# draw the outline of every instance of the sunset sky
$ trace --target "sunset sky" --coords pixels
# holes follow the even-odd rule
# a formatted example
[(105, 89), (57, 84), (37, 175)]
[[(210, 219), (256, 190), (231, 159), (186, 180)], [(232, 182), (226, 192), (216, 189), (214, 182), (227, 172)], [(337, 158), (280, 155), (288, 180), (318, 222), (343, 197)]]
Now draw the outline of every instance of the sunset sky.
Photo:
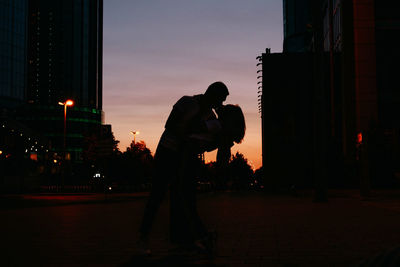
[[(120, 141), (119, 149), (124, 152), (134, 138), (129, 131), (141, 131), (136, 137), (136, 141), (143, 140), (154, 154), (165, 123), (173, 104), (182, 96), (203, 93), (211, 82), (222, 81), (228, 86), (230, 93), (225, 103), (239, 104), (245, 113), (247, 128), (246, 136), (242, 144), (233, 146), (232, 153), (239, 151), (258, 169), (261, 165), (261, 122), (257, 101), (257, 57), (268, 47), (274, 52), (281, 52), (283, 35), (282, 0), (104, 0), (104, 30), (103, 109), (105, 113), (105, 122), (111, 125), (116, 139)], [(207, 160), (215, 160), (215, 152), (205, 156)]]

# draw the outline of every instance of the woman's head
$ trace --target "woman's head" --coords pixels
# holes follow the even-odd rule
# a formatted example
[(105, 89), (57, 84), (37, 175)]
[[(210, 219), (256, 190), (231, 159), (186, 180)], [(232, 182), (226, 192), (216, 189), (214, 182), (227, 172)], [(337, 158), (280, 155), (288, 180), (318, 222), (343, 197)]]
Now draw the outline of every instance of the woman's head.
[(221, 123), (225, 133), (236, 143), (241, 143), (244, 137), (246, 129), (245, 120), (243, 113), (240, 107), (237, 105), (227, 104), (229, 105), (222, 106), (218, 111), (218, 118)]

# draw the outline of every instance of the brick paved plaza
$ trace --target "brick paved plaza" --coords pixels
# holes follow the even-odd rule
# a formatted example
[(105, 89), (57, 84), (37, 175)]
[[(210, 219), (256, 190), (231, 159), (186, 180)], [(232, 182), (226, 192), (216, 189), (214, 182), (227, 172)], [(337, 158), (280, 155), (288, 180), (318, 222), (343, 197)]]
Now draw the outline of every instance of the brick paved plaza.
[(216, 258), (210, 259), (198, 255), (182, 257), (172, 253), (168, 240), (168, 203), (164, 204), (158, 217), (151, 240), (154, 255), (146, 261), (136, 255), (135, 242), (137, 238), (137, 230), (146, 199), (144, 195), (110, 195), (105, 203), (104, 195), (34, 196), (26, 196), (24, 201), (8, 200), (2, 197), (1, 222), (1, 266), (160, 266), (169, 264), (171, 266), (357, 266), (362, 260), (370, 258), (376, 253), (398, 246), (400, 242), (400, 205), (395, 197), (376, 197), (366, 201), (357, 197), (357, 193), (339, 194), (330, 198), (328, 203), (313, 203), (311, 196), (294, 197), (288, 196), (270, 196), (263, 193), (207, 193), (199, 195), (199, 205), (200, 213), (208, 226), (217, 230), (219, 235)]

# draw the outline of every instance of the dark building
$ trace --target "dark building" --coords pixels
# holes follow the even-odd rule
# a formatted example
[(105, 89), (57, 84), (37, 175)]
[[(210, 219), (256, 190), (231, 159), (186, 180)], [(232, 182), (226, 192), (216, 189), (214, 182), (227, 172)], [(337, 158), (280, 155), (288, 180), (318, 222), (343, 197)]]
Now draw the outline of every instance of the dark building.
[(399, 5), (398, 1), (390, 0), (384, 1), (374, 1), (374, 15), (376, 58), (376, 78), (378, 93), (378, 116), (383, 128), (388, 129), (397, 129), (397, 133), (390, 134), (399, 136), (398, 130), (400, 127), (400, 103), (400, 91), (396, 85), (398, 82), (398, 65), (400, 61), (400, 55), (399, 42), (396, 37), (400, 34), (400, 18)]
[[(359, 186), (367, 193), (370, 186), (388, 186), (399, 182), (400, 154), (399, 150), (400, 108), (400, 95), (396, 85), (396, 65), (400, 58), (397, 39), (400, 29), (400, 18), (396, 1), (326, 0), (323, 1), (304, 1), (304, 6), (299, 6), (299, 1), (284, 1), (284, 50), (282, 54), (263, 54), (261, 58), (263, 67), (262, 114), (263, 125), (268, 125), (268, 129), (263, 129), (263, 165), (272, 167), (280, 164), (290, 168), (299, 168), (296, 160), (282, 157), (280, 163), (274, 162), (280, 158), (273, 158), (275, 151), (272, 147), (287, 146), (284, 141), (272, 144), (273, 141), (279, 140), (283, 137), (270, 131), (274, 127), (278, 127), (280, 132), (286, 132), (284, 122), (294, 118), (294, 125), (309, 126), (304, 118), (296, 116), (299, 111), (303, 115), (311, 111), (312, 131), (295, 139), (297, 144), (289, 149), (296, 156), (298, 143), (309, 144), (310, 134), (313, 141), (311, 147), (305, 154), (311, 153), (314, 182), (325, 188), (329, 186)], [(280, 97), (274, 91), (292, 92), (287, 95), (296, 95), (297, 87), (309, 96), (297, 97), (300, 102), (311, 103), (311, 110), (295, 102), (285, 101), (287, 94)], [(300, 18), (311, 18), (311, 38), (304, 38), (304, 31), (290, 29), (304, 29), (304, 21)], [(311, 90), (304, 89), (304, 82), (290, 84), (286, 81), (298, 80), (299, 74), (307, 76)], [(303, 51), (303, 57), (309, 56), (310, 60), (300, 60), (294, 52)], [(279, 173), (286, 178), (274, 178), (280, 180), (290, 180), (290, 174)], [(275, 96), (275, 101), (268, 101), (269, 96)], [(280, 69), (281, 73), (276, 73), (274, 68)], [(269, 117), (271, 112), (277, 113), (273, 117)], [(287, 68), (280, 67), (283, 63)]]
[(38, 181), (32, 178), (32, 173), (35, 173), (36, 164), (42, 163), (48, 151), (48, 140), (30, 128), (16, 120), (18, 111), (26, 102), (27, 70), (27, 28), (28, 0), (1, 0), (0, 3), (0, 171), (0, 192), (18, 192), (31, 187)]
[(312, 74), (312, 58), (311, 54), (303, 53), (267, 53), (262, 54), (262, 59), (263, 65), (262, 69), (263, 73), (262, 115), (263, 147), (263, 168), (266, 175), (266, 185), (269, 190), (275, 190), (288, 189), (294, 186), (310, 186), (312, 182), (313, 115), (313, 101), (312, 97), (313, 91)]
[[(322, 30), (324, 51), (330, 54), (330, 59), (322, 64), (329, 65), (329, 74), (324, 77), (325, 84), (329, 83), (330, 91), (330, 115), (332, 139), (337, 148), (334, 152), (338, 161), (336, 165), (348, 166), (363, 165), (361, 178), (365, 178), (373, 187), (393, 185), (396, 181), (395, 175), (399, 172), (400, 164), (399, 137), (400, 121), (396, 114), (400, 114), (400, 95), (393, 85), (396, 84), (396, 71), (400, 53), (394, 37), (400, 33), (400, 17), (395, 10), (398, 10), (398, 2), (389, 0), (383, 1), (341, 0), (331, 1), (325, 0), (321, 5), (324, 23)], [(362, 138), (362, 146), (355, 145), (358, 138)]]
[(284, 34), (283, 53), (292, 52), (304, 52), (308, 51), (312, 35), (312, 19), (311, 14), (310, 3), (309, 5), (310, 0), (283, 0), (283, 22)]
[[(44, 184), (64, 184), (80, 183), (82, 178), (88, 178), (84, 174), (78, 177), (84, 164), (74, 164), (83, 161), (88, 137), (97, 136), (100, 141), (101, 155), (109, 155), (112, 151), (110, 141), (103, 137), (104, 128), (111, 131), (111, 126), (102, 125), (103, 120), (102, 103), (102, 44), (103, 0), (0, 0), (0, 154), (0, 190), (13, 192), (28, 190)], [(65, 108), (59, 104), (69, 99), (73, 100), (75, 105), (67, 107), (65, 116)], [(61, 177), (66, 179), (61, 183)]]
[(64, 0), (60, 1), (42, 0), (29, 0), (29, 50), (28, 54), (29, 68), (28, 101), (38, 104), (47, 105), (56, 105), (60, 101), (71, 98), (80, 106), (102, 110), (102, 0)]
[(38, 130), (51, 140), (51, 150), (61, 154), (64, 150), (64, 107), (58, 104), (70, 99), (74, 101), (74, 105), (67, 108), (65, 149), (72, 160), (80, 160), (83, 147), (84, 136), (94, 131), (98, 131), (102, 121), (102, 42), (103, 4), (102, 0), (30, 0), (28, 16), (28, 70), (27, 103), (25, 109), (21, 110), (19, 119), (31, 127)]
[(11, 108), (21, 104), (25, 97), (26, 75), (26, 47), (27, 39), (26, 35), (27, 29), (27, 0), (0, 0), (0, 7), (1, 12), (0, 21), (0, 108)]

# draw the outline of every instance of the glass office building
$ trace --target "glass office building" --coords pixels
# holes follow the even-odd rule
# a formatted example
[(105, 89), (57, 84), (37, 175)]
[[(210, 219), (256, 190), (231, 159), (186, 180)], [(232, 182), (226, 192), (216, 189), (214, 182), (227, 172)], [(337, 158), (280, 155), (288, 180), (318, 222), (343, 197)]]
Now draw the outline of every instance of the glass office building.
[(56, 105), (60, 101), (67, 99), (74, 99), (78, 106), (102, 110), (102, 0), (29, 0), (29, 46), (28, 50), (29, 70), (28, 100), (32, 103), (44, 105)]
[(11, 107), (15, 104), (23, 101), (25, 96), (26, 74), (26, 41), (27, 19), (27, 0), (0, 0), (0, 106)]
[[(73, 160), (81, 158), (85, 136), (96, 131), (101, 127), (103, 114), (102, 109), (102, 38), (103, 0), (29, 0), (28, 17), (28, 46), (27, 50), (28, 68), (27, 102), (26, 109), (22, 111), (19, 119), (51, 140), (51, 151), (56, 153), (66, 151), (70, 154)], [(74, 100), (74, 106), (68, 108), (66, 119), (66, 140), (64, 146), (64, 107), (59, 105), (59, 102), (64, 102), (69, 99)]]
[(283, 51), (284, 53), (303, 52), (309, 51), (310, 47), (311, 37), (311, 16), (310, 5), (309, 0), (283, 0), (283, 20), (284, 36)]

